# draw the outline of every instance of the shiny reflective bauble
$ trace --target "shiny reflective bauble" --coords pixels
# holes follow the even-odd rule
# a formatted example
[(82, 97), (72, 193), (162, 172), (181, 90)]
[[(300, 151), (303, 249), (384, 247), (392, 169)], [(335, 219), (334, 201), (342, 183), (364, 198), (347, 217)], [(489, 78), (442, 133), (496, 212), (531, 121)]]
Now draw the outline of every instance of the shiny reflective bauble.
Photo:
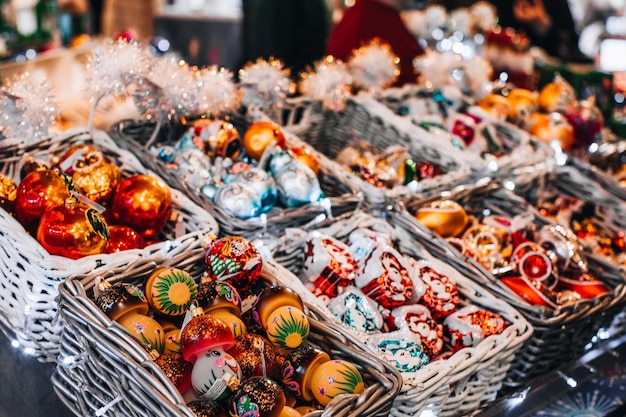
[(108, 225), (109, 237), (105, 252), (110, 254), (133, 249), (140, 249), (144, 248), (146, 244), (142, 236), (133, 229), (131, 227), (119, 225)]
[(568, 150), (574, 143), (574, 129), (564, 116), (560, 113), (553, 112), (549, 114), (537, 113), (531, 117), (529, 122), (531, 134), (543, 142), (549, 144), (555, 141), (559, 143), (560, 147), (564, 150)]
[(196, 299), (197, 295), (197, 286), (192, 276), (187, 272), (178, 268), (166, 267), (156, 269), (150, 274), (145, 283), (145, 293), (149, 304), (155, 312), (168, 316), (179, 316), (184, 314)]
[(240, 184), (245, 184), (248, 188), (252, 190), (257, 194), (261, 204), (262, 210), (265, 212), (269, 211), (275, 204), (277, 199), (277, 191), (275, 182), (272, 176), (265, 170), (256, 167), (252, 167), (239, 173), (234, 177), (233, 181)]
[(322, 196), (322, 190), (318, 179), (314, 172), (307, 166), (296, 161), (290, 164), (275, 174), (275, 178), (279, 199), (285, 207), (291, 208), (313, 203), (319, 200)]
[(298, 161), (309, 167), (317, 176), (319, 173), (320, 167), (319, 162), (317, 158), (309, 148), (305, 147), (292, 147), (288, 149), (288, 150), (291, 155)]
[(85, 256), (103, 253), (107, 245), (109, 235), (108, 228), (103, 216), (99, 212), (72, 198), (68, 198), (64, 204), (53, 208), (43, 213), (37, 231), (37, 240), (50, 254), (63, 256), (73, 259), (78, 259)]
[(195, 308), (191, 310), (193, 318), (182, 328), (180, 339), (181, 349), (184, 359), (190, 362), (195, 362), (197, 358), (212, 350), (219, 348), (228, 349), (234, 344), (234, 337), (228, 325), (222, 321), (209, 314), (204, 314), (201, 308)]
[(252, 243), (248, 240), (242, 237), (234, 236), (226, 236), (212, 242), (208, 248), (205, 256), (206, 270), (209, 278), (216, 280), (228, 280), (229, 283), (240, 292), (246, 291), (258, 281), (262, 268), (262, 257)]
[(510, 112), (510, 105), (506, 97), (496, 94), (491, 94), (483, 98), (478, 101), (477, 105), (481, 108), (497, 118), (503, 119), (507, 117)]
[(243, 381), (236, 392), (230, 400), (230, 415), (233, 417), (247, 417), (251, 416), (266, 417), (279, 417), (286, 404), (286, 399), (282, 388), (274, 381), (265, 377), (254, 377)]
[(364, 384), (363, 379), (359, 371), (352, 363), (341, 360), (332, 360), (321, 364), (314, 369), (310, 383), (313, 394), (316, 400), (323, 405), (327, 405), (337, 396), (343, 394), (360, 394), (364, 389)]
[(284, 149), (286, 145), (286, 138), (280, 126), (274, 122), (268, 121), (257, 121), (248, 127), (244, 135), (243, 146), (249, 156), (254, 159), (259, 160), (265, 151), (267, 147), (274, 142), (274, 146)]
[(211, 156), (215, 156), (231, 158), (236, 158), (241, 151), (242, 143), (239, 133), (232, 124), (221, 120), (199, 119), (194, 122), (194, 131), (200, 140), (198, 144), (200, 148), (207, 154)]
[(508, 117), (521, 126), (525, 126), (530, 116), (538, 111), (537, 100), (537, 94), (525, 89), (512, 89), (507, 98), (509, 105), (509, 110)]
[(151, 176), (141, 174), (125, 178), (119, 183), (109, 211), (112, 223), (125, 225), (131, 227), (141, 234), (144, 239), (151, 239), (157, 237), (167, 222), (171, 213), (172, 197), (169, 187), (161, 180)]
[(454, 201), (448, 200), (435, 201), (419, 208), (415, 216), (419, 222), (432, 231), (444, 238), (456, 236), (462, 232), (468, 223), (469, 219), (463, 207)]
[(572, 103), (576, 100), (576, 95), (572, 86), (565, 80), (561, 77), (557, 76), (554, 81), (545, 85), (541, 90), (539, 94), (538, 101), (539, 107), (544, 111), (548, 113), (555, 112), (564, 112), (568, 107)]
[(246, 184), (234, 182), (220, 187), (214, 195), (213, 200), (216, 206), (224, 210), (229, 214), (240, 219), (247, 219), (257, 217), (261, 215), (263, 211), (263, 204), (260, 196), (253, 188)]

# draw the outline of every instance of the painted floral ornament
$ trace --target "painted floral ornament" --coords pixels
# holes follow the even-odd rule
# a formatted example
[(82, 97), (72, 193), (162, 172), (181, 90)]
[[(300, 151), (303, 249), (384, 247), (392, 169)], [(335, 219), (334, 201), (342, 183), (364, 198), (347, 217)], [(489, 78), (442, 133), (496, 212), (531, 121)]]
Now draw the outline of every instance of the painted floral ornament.
[(227, 352), (239, 363), (243, 380), (257, 376), (273, 376), (278, 374), (280, 370), (279, 357), (279, 353), (272, 343), (266, 338), (258, 334), (250, 333), (239, 336), (235, 339), (235, 343)]
[(342, 360), (336, 359), (322, 363), (314, 369), (310, 382), (315, 399), (322, 405), (327, 405), (336, 397), (343, 394), (353, 394), (358, 395), (364, 391), (364, 384), (362, 376), (356, 367), (352, 363)]
[(206, 268), (209, 278), (220, 281), (226, 280), (240, 292), (245, 292), (258, 281), (262, 268), (262, 258), (260, 254), (251, 242), (243, 237), (232, 236), (228, 236), (216, 240), (211, 243), (207, 249), (205, 257)]
[(324, 351), (308, 343), (304, 343), (297, 348), (293, 350), (288, 354), (283, 363), (281, 372), (283, 385), (289, 394), (293, 395), (306, 401), (312, 401), (314, 398), (314, 386), (311, 382), (314, 371), (318, 366), (326, 362), (330, 361), (330, 356)]
[(447, 340), (455, 352), (465, 347), (472, 347), (476, 346), (482, 341), (489, 336), (502, 333), (507, 328), (507, 323), (499, 314), (478, 308), (477, 306), (469, 305), (458, 310), (444, 320), (445, 329)]
[(98, 293), (95, 300), (96, 305), (112, 320), (117, 320), (128, 313), (147, 314), (149, 309), (145, 296), (142, 290), (134, 285), (121, 283), (111, 284), (107, 281), (102, 281), (98, 286)]
[(197, 304), (206, 312), (225, 322), (230, 328), (235, 338), (247, 333), (247, 328), (240, 317), (241, 309), (241, 299), (237, 291), (232, 285), (225, 281), (218, 281), (210, 279), (203, 279), (198, 288)]
[(430, 360), (422, 347), (419, 337), (415, 334), (407, 330), (397, 330), (392, 332), (375, 334), (369, 337), (367, 344), (376, 352), (381, 352), (386, 360), (402, 373), (404, 379), (410, 381), (413, 374), (429, 364)]
[(116, 224), (121, 224), (131, 227), (141, 234), (144, 239), (153, 239), (157, 237), (169, 219), (172, 207), (172, 198), (170, 189), (162, 180), (148, 175), (139, 174), (125, 178), (119, 182), (109, 210), (111, 223)]
[(279, 417), (286, 404), (286, 400), (285, 395), (282, 389), (276, 382), (269, 378), (265, 377), (254, 377), (242, 382), (236, 392), (231, 398), (229, 412), (232, 417)]
[(101, 150), (91, 145), (85, 144), (73, 145), (57, 162), (58, 168), (63, 172), (72, 178), (79, 192), (95, 202), (102, 204), (107, 204), (115, 190), (120, 179), (120, 175), (118, 167), (109, 162)]
[(381, 314), (378, 310), (378, 305), (371, 299), (365, 295), (362, 291), (355, 287), (347, 287), (340, 295), (331, 300), (328, 306), (329, 310), (342, 322), (358, 331), (369, 333), (380, 331), (383, 327), (383, 318)]
[(419, 338), (423, 349), (429, 358), (436, 358), (443, 350), (444, 345), (443, 336), (443, 325), (435, 321), (432, 317), (429, 309), (423, 305), (417, 304), (412, 304), (399, 307), (392, 310), (386, 321), (390, 330), (407, 330), (416, 334)]
[(469, 220), (468, 216), (462, 206), (455, 202), (450, 200), (435, 201), (419, 208), (415, 216), (419, 222), (432, 231), (445, 238), (459, 235), (465, 228)]
[(330, 236), (316, 234), (312, 234), (305, 243), (306, 247), (302, 271), (306, 286), (317, 296), (336, 297), (347, 285), (353, 285), (357, 266), (351, 254), (350, 248), (342, 242)]
[(155, 312), (168, 316), (182, 316), (196, 299), (197, 295), (197, 286), (192, 276), (187, 272), (178, 268), (168, 267), (158, 268), (150, 274), (145, 283), (145, 293), (149, 304)]
[(115, 320), (124, 328), (147, 349), (156, 351), (160, 354), (164, 352), (165, 346), (165, 332), (162, 327), (157, 321), (150, 317), (136, 312), (130, 312)]
[(419, 278), (426, 286), (426, 290), (423, 296), (420, 298), (420, 302), (429, 308), (435, 320), (441, 320), (454, 312), (460, 302), (457, 288), (453, 281), (446, 275), (439, 272), (427, 265), (422, 264), (416, 268), (416, 273)]
[(280, 348), (292, 349), (297, 347), (305, 341), (308, 337), (310, 329), (310, 325), (308, 319), (304, 313), (304, 305), (298, 294), (294, 291), (286, 287), (280, 286), (273, 286), (264, 289), (257, 298), (253, 307), (254, 315), (258, 323), (265, 329), (268, 340)]
[(217, 347), (209, 350), (202, 355), (197, 357), (191, 373), (191, 380), (192, 386), (196, 394), (202, 399), (215, 400), (222, 400), (229, 396), (237, 386), (242, 377), (241, 369), (237, 361), (221, 347)]
[(107, 223), (101, 213), (72, 197), (68, 197), (63, 204), (55, 207), (42, 214), (37, 231), (37, 240), (50, 254), (63, 256), (73, 259), (77, 259), (87, 256), (103, 253), (106, 247), (109, 236)]
[(369, 259), (363, 261), (359, 266), (355, 280), (355, 285), (367, 296), (385, 308), (394, 308), (405, 304), (413, 298), (414, 289), (411, 274), (411, 267), (402, 255), (392, 247), (381, 245), (373, 251)]
[(205, 314), (201, 308), (195, 307), (190, 310), (192, 318), (182, 329), (180, 339), (182, 353), (185, 360), (194, 363), (197, 358), (212, 350), (220, 348), (228, 350), (234, 343), (234, 337), (228, 325), (222, 321), (209, 314)]

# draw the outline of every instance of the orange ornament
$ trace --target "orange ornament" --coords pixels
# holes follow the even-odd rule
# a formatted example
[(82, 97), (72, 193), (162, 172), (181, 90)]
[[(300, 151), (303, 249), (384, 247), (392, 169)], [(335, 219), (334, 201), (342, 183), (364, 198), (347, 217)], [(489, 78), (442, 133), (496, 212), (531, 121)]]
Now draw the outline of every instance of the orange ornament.
[(319, 162), (316, 156), (312, 152), (309, 148), (303, 147), (292, 147), (288, 150), (294, 158), (298, 161), (311, 168), (317, 176), (319, 172)]
[(574, 129), (564, 116), (555, 112), (548, 114), (537, 113), (530, 118), (530, 133), (543, 142), (548, 144), (554, 141), (559, 141), (560, 145), (563, 150), (566, 150), (570, 148), (574, 142)]
[(114, 253), (126, 250), (135, 249), (141, 249), (145, 247), (145, 242), (139, 233), (130, 227), (119, 225), (109, 225), (109, 239), (104, 253)]
[(249, 126), (244, 135), (243, 145), (248, 155), (254, 159), (259, 160), (268, 146), (273, 142), (282, 149), (284, 149), (286, 145), (286, 138), (280, 126), (272, 121), (258, 121)]

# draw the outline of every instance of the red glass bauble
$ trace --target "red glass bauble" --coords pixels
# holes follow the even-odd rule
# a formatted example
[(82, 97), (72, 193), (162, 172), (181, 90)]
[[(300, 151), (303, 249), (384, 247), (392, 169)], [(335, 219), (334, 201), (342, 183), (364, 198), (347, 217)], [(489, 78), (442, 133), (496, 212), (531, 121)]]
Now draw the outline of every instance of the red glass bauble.
[(108, 243), (105, 249), (105, 253), (113, 253), (133, 249), (141, 249), (145, 247), (145, 241), (139, 233), (130, 227), (119, 225), (109, 225), (109, 238)]
[(133, 228), (145, 239), (152, 239), (160, 233), (170, 216), (172, 200), (170, 189), (163, 181), (152, 176), (140, 174), (128, 177), (121, 181), (118, 186), (110, 208), (110, 218), (113, 223), (125, 225)]

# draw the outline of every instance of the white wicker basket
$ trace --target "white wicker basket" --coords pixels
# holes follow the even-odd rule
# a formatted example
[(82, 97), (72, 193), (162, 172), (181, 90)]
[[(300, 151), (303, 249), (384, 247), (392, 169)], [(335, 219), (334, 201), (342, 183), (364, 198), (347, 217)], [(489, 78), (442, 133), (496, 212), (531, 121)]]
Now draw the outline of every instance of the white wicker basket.
[[(63, 325), (57, 316), (57, 304), (58, 286), (68, 275), (83, 274), (93, 277), (110, 268), (123, 268), (132, 271), (136, 264), (150, 260), (160, 262), (175, 254), (199, 247), (206, 233), (218, 234), (218, 225), (210, 215), (179, 192), (172, 190), (172, 207), (177, 216), (176, 221), (169, 221), (159, 237), (161, 241), (140, 250), (130, 250), (114, 254), (91, 255), (77, 260), (51, 255), (6, 211), (0, 208), (0, 246), (2, 253), (0, 264), (0, 320), (3, 330), (12, 338), (16, 339), (24, 351), (34, 355), (43, 361), (54, 361), (59, 348), (59, 339)], [(61, 154), (74, 144), (89, 143), (98, 147), (120, 170), (122, 177), (140, 173), (157, 176), (144, 168), (132, 154), (119, 148), (107, 135), (101, 132), (95, 132), (94, 137), (84, 130), (79, 129), (57, 135), (33, 144), (28, 144), (6, 139), (0, 148), (0, 165), (4, 174), (18, 180), (22, 157), (27, 154), (38, 160), (48, 161), (51, 156)]]
[[(446, 267), (446, 273), (457, 285), (462, 305), (473, 304), (502, 315), (509, 324), (503, 333), (488, 337), (475, 347), (462, 349), (446, 359), (433, 361), (412, 375), (410, 381), (405, 381), (401, 391), (394, 401), (390, 414), (395, 417), (405, 417), (419, 415), (422, 411), (441, 416), (468, 415), (495, 399), (516, 352), (531, 335), (532, 329), (528, 323), (517, 311), (504, 301), (499, 300), (472, 279), (480, 272), (468, 267), (461, 271)], [(425, 240), (423, 231), (397, 213), (388, 212), (388, 223), (363, 212), (358, 212), (353, 215), (315, 225), (306, 230), (298, 229), (288, 230), (285, 235), (273, 243), (272, 249), (276, 260), (298, 275), (301, 273), (304, 254), (304, 236), (312, 229), (344, 241), (356, 228), (375, 228), (380, 231), (381, 221), (387, 229), (392, 228), (396, 234), (399, 252), (414, 258), (435, 262), (428, 249), (417, 240), (418, 235)], [(366, 342), (368, 336), (340, 323), (347, 333), (353, 333)]]

